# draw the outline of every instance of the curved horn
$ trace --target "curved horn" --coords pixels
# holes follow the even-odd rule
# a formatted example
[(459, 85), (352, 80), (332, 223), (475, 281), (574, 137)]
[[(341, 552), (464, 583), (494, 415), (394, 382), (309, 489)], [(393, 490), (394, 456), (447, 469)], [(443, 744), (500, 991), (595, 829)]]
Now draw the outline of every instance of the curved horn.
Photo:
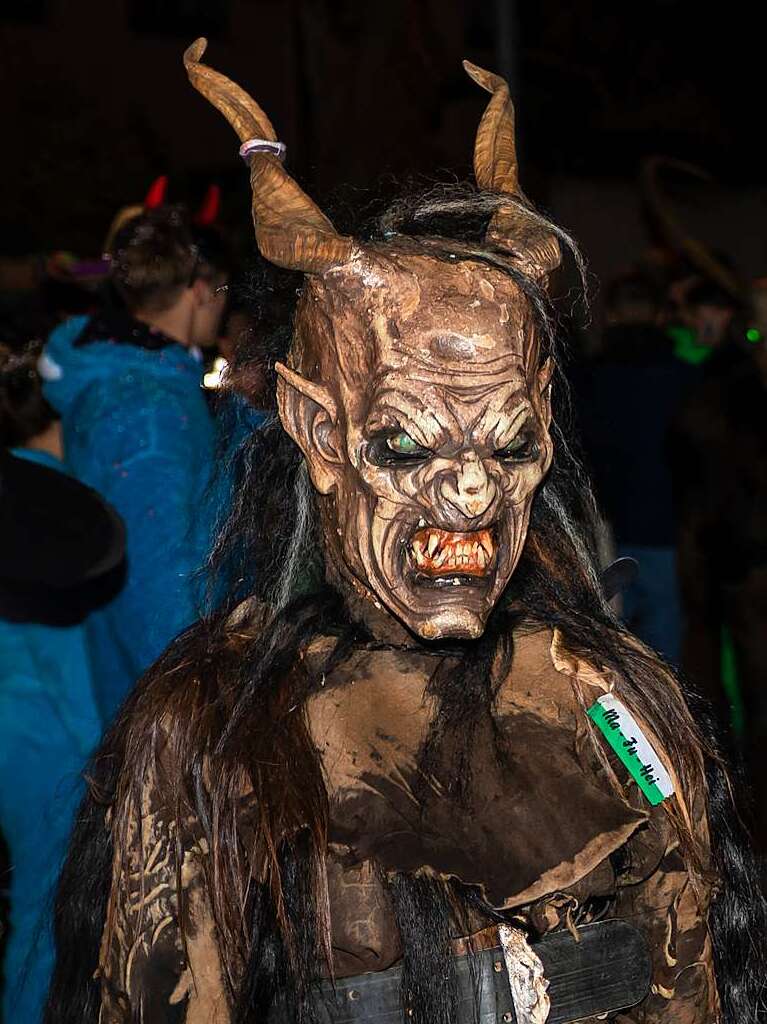
[(463, 67), (474, 82), (492, 94), (477, 131), (474, 152), (474, 165), (475, 177), (480, 188), (522, 196), (519, 184), (515, 137), (515, 114), (507, 83), (499, 76), (467, 61), (463, 61)]
[(641, 170), (641, 187), (648, 205), (667, 241), (672, 247), (684, 254), (694, 267), (736, 299), (743, 300), (744, 294), (742, 286), (733, 272), (714, 256), (706, 245), (689, 234), (678, 219), (660, 185), (660, 170), (665, 169), (676, 170), (705, 182), (712, 182), (711, 176), (699, 167), (677, 159), (658, 156), (653, 156), (644, 161)]
[[(285, 170), (277, 156), (270, 153), (257, 152), (250, 155), (250, 172), (253, 197), (253, 216), (257, 243), (263, 256), (277, 265), (310, 273), (320, 273), (347, 261), (352, 254), (353, 240), (337, 233), (332, 224)], [(184, 53), (184, 62), (191, 84), (225, 116), (243, 143), (255, 138), (271, 141), (278, 141), (270, 120), (252, 97), (225, 76), (200, 62), (207, 46), (207, 39), (199, 38)]]
[(556, 236), (543, 225), (519, 186), (515, 134), (515, 114), (507, 83), (503, 78), (464, 60), (463, 67), (471, 79), (492, 95), (477, 130), (474, 152), (474, 170), (477, 183), (481, 189), (504, 193), (514, 198), (514, 202), (499, 208), (492, 217), (487, 232), (487, 239), (502, 248), (510, 250), (523, 269), (535, 277), (542, 277), (552, 272), (561, 263), (561, 252)]

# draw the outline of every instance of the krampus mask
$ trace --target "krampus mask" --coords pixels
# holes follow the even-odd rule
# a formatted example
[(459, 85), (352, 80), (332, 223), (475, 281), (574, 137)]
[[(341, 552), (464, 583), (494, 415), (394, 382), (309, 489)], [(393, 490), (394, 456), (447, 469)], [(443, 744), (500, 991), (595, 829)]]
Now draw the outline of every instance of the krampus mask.
[(518, 186), (513, 107), (504, 80), (466, 62), (467, 73), (492, 95), (475, 137), (474, 168), (479, 189), (501, 196), (484, 238), (513, 272), (482, 260), (468, 245), (442, 239), (396, 235), (380, 243), (363, 244), (339, 233), (282, 167), (283, 149), (268, 118), (248, 93), (200, 61), (207, 43), (201, 38), (186, 51), (185, 64), (192, 84), (225, 115), (243, 142), (241, 153), (249, 160), (256, 239), (263, 257), (280, 267), (300, 270), (307, 276), (298, 305), (287, 365), (278, 364), (278, 404), (282, 425), (302, 450), (319, 501), (328, 573), (365, 601), (387, 611), (422, 639), (478, 637), (517, 565), (526, 537), (533, 497), (551, 462), (549, 361), (545, 358), (523, 281), (544, 285), (561, 258), (557, 238), (529, 204)]

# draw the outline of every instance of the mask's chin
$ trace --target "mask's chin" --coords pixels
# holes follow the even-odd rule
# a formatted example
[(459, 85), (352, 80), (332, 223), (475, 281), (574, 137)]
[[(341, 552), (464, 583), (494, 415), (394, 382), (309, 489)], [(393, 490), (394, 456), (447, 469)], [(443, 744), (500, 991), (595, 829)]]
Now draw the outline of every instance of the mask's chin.
[(378, 564), (368, 576), (378, 597), (413, 634), (427, 641), (446, 639), (477, 639), (484, 631), (487, 620), (511, 573), (512, 561), (510, 539), (501, 524), (493, 524), (480, 531), (451, 531), (421, 523), (415, 526), (403, 527), (390, 549), (382, 551), (382, 560), (390, 571), (385, 573)]
[(424, 620), (414, 623), (410, 627), (419, 637), (425, 640), (464, 639), (477, 639), (483, 634), (486, 623), (486, 617), (475, 613), (468, 609), (445, 609), (439, 612), (434, 613)]

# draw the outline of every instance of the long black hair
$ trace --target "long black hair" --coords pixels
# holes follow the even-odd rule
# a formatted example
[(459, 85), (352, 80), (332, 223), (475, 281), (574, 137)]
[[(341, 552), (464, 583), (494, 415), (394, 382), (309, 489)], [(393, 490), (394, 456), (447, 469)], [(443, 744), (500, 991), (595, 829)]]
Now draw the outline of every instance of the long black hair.
[[(294, 1021), (312, 1022), (311, 985), (331, 956), (325, 862), (329, 809), (319, 759), (301, 708), (316, 682), (299, 655), (317, 635), (334, 637), (330, 662), (366, 635), (351, 618), (342, 598), (325, 580), (315, 498), (300, 454), (275, 420), (247, 439), (230, 469), (235, 478), (233, 508), (210, 557), (216, 601), (196, 626), (179, 638), (132, 694), (92, 764), (91, 783), (60, 884), (56, 920), (58, 959), (47, 1010), (47, 1024), (96, 1022), (98, 997), (92, 979), (108, 909), (113, 858), (126, 821), (140, 809), (142, 786), (155, 769), (158, 722), (163, 721), (163, 745), (174, 767), (167, 800), (193, 808), (210, 848), (207, 882), (235, 1022), (264, 1018), (276, 995), (287, 1001)], [(555, 312), (539, 283), (526, 277), (507, 255), (484, 244), (484, 225), (502, 200), (465, 186), (406, 196), (375, 219), (368, 237), (383, 240), (404, 233), (439, 239), (428, 250), (451, 256), (451, 241), (460, 241), (462, 257), (501, 268), (518, 282), (538, 323), (544, 357), (555, 362), (554, 464), (533, 503), (528, 539), (519, 565), (482, 638), (459, 645), (458, 667), (431, 680), (439, 707), (422, 757), (450, 754), (451, 784), (459, 793), (470, 771), (472, 738), (493, 709), (489, 667), (495, 657), (511, 658), (511, 628), (558, 628), (571, 650), (614, 674), (617, 691), (657, 740), (677, 780), (677, 796), (666, 805), (694, 884), (718, 886), (710, 915), (719, 987), (726, 1024), (755, 1019), (764, 977), (765, 911), (754, 862), (738, 824), (727, 773), (708, 728), (696, 721), (672, 672), (659, 657), (630, 638), (611, 611), (601, 591), (596, 550), (597, 510), (569, 436), (567, 389), (558, 348)], [(414, 1020), (449, 1024), (453, 1007), (449, 924), (471, 897), (456, 885), (402, 876), (386, 882), (402, 938), (405, 985)], [(284, 357), (293, 336), (284, 311), (271, 330), (264, 312), (261, 352), (243, 351), (232, 370), (232, 385), (244, 392), (255, 363)], [(256, 282), (257, 311), (295, 299), (297, 279), (262, 264)], [(257, 838), (246, 850), (237, 812), (244, 787), (253, 793)], [(711, 845), (703, 841), (692, 812), (707, 797)], [(565, 233), (550, 225), (565, 247), (575, 250)]]

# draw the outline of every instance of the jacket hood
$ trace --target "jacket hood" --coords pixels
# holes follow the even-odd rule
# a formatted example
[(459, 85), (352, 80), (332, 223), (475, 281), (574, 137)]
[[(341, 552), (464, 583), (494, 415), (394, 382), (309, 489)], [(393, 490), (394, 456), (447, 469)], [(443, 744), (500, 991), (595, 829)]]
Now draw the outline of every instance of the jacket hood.
[(44, 382), (43, 391), (48, 401), (61, 415), (65, 415), (82, 394), (95, 384), (123, 381), (130, 383), (133, 376), (140, 380), (161, 379), (192, 388), (200, 388), (201, 364), (196, 355), (179, 344), (171, 344), (159, 350), (146, 349), (137, 345), (106, 339), (78, 346), (76, 342), (88, 324), (88, 317), (74, 317), (59, 325), (50, 335), (37, 367)]

